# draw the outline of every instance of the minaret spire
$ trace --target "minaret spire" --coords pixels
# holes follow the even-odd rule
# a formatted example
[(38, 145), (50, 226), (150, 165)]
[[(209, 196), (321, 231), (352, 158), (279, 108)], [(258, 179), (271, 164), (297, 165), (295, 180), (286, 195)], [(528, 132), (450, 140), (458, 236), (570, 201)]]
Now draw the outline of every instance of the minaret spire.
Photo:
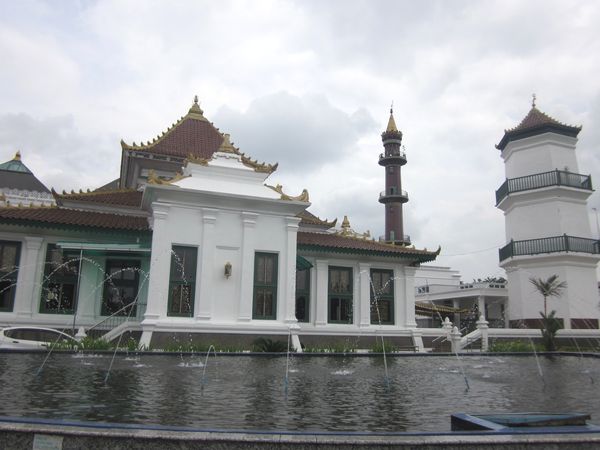
[(404, 152), (401, 147), (402, 141), (402, 134), (397, 128), (393, 113), (393, 101), (390, 108), (390, 114), (386, 130), (382, 134), (382, 140), (385, 151), (380, 155), (379, 164), (385, 167), (385, 183), (386, 189), (380, 195), (379, 201), (385, 205), (385, 234), (384, 241), (399, 245), (406, 245), (410, 244), (410, 239), (404, 235), (402, 205), (408, 201), (408, 195), (402, 190), (401, 179), (401, 168), (406, 162), (406, 157)]
[(388, 122), (387, 129), (386, 127), (386, 132), (398, 132), (398, 130), (394, 119), (393, 112), (393, 100), (390, 109), (390, 116)]

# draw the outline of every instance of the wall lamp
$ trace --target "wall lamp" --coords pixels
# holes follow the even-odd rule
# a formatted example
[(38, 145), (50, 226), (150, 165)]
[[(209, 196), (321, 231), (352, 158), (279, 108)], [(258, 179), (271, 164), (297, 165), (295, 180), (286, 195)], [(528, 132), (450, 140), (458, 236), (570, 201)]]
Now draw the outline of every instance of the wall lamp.
[(232, 266), (230, 262), (226, 262), (224, 268), (224, 276), (228, 279), (232, 274)]

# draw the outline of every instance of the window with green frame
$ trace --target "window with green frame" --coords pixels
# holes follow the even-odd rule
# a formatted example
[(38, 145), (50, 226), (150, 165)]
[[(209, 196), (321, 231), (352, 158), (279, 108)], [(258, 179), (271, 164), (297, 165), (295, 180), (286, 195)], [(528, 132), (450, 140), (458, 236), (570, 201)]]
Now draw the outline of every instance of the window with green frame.
[(329, 267), (328, 305), (329, 309), (328, 320), (329, 323), (352, 323), (353, 319), (353, 281), (352, 268), (336, 267)]
[(180, 246), (172, 246), (169, 287), (168, 316), (192, 317), (194, 305), (197, 256), (198, 251), (196, 247)]
[(79, 276), (80, 256), (79, 252), (66, 251), (58, 247), (54, 244), (48, 244), (47, 249), (40, 305), (40, 313), (59, 314), (73, 314), (76, 306), (78, 280)]
[(16, 290), (16, 286), (18, 275), (21, 243), (13, 241), (0, 241), (0, 312), (13, 312), (14, 300)]
[(101, 315), (108, 316), (118, 313), (117, 315), (135, 317), (136, 311), (136, 307), (128, 308), (124, 308), (136, 301), (138, 293), (140, 262), (139, 260), (123, 259), (107, 259), (106, 266)]
[(296, 270), (296, 317), (299, 322), (309, 322), (310, 291), (310, 269)]
[(253, 306), (253, 319), (270, 320), (276, 320), (276, 315), (278, 268), (278, 255), (274, 253), (267, 253), (257, 252), (255, 256)]
[(371, 279), (371, 294), (370, 298), (371, 312), (371, 324), (394, 324), (394, 293), (393, 270), (371, 269), (370, 273)]

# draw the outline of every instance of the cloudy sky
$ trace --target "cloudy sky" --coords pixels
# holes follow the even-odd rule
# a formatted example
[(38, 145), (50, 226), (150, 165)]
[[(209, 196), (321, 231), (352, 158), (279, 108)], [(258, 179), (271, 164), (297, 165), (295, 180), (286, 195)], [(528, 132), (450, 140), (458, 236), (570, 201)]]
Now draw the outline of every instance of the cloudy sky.
[[(600, 179), (600, 1), (334, 1), (66, 1), (0, 0), (0, 161), (10, 160), (17, 149), (22, 151), (24, 161), (46, 185), (61, 189), (95, 188), (119, 176), (120, 139), (130, 142), (152, 139), (187, 112), (196, 93), (207, 116), (246, 153), (260, 160), (281, 163), (271, 180), (282, 184), (292, 196), (307, 187), (311, 195), (311, 212), (328, 219), (348, 215), (354, 230), (383, 235), (383, 206), (378, 203), (378, 192), (384, 188), (384, 171), (377, 163), (390, 104), (393, 100), (396, 124), (403, 131), (408, 163), (403, 169), (403, 185), (411, 198), (405, 207), (405, 228), (418, 248), (436, 249), (441, 244), (442, 254), (437, 263), (459, 269), (465, 279), (504, 275), (498, 266), (497, 248), (505, 243), (503, 214), (494, 207), (494, 192), (504, 180), (504, 165), (495, 147), (506, 128), (516, 126), (529, 110), (533, 91), (537, 94), (539, 108), (563, 122), (583, 126), (578, 147), (579, 171)], [(600, 208), (600, 198), (594, 193), (589, 206)], [(596, 219), (590, 208), (591, 228), (596, 235)]]

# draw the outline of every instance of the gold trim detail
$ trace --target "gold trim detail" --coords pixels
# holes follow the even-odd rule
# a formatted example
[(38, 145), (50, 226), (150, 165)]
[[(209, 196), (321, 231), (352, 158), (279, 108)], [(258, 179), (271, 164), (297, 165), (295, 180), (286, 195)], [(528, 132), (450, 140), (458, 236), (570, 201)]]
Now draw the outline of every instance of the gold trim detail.
[(196, 157), (191, 154), (190, 153), (186, 159), (186, 162), (190, 162), (196, 164), (198, 164), (204, 166), (208, 166), (208, 163), (210, 160), (204, 158), (198, 157)]
[(341, 225), (341, 230), (334, 233), (343, 237), (347, 237), (364, 240), (371, 240), (372, 238), (369, 230), (362, 234), (356, 232), (351, 228), (350, 223), (347, 216), (345, 215)]
[(171, 180), (167, 180), (157, 175), (155, 171), (152, 168), (148, 173), (147, 182), (148, 184), (163, 185), (172, 185), (172, 184), (190, 176), (191, 175), (184, 175), (181, 173), (177, 173)]
[(309, 202), (309, 194), (307, 189), (303, 189), (302, 193), (298, 196), (289, 196), (283, 192), (283, 187), (280, 183), (275, 186), (272, 186), (265, 183), (265, 186), (280, 194), (280, 200), (292, 201)]

